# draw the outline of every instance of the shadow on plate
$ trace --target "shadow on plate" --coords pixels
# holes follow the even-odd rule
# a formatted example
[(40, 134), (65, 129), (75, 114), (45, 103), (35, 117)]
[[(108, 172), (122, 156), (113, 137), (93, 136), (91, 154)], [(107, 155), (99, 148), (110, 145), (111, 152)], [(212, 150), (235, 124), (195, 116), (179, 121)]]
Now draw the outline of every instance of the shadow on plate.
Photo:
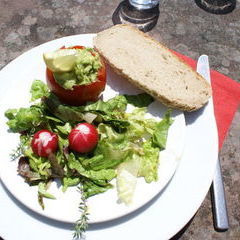
[(202, 116), (205, 109), (208, 105), (208, 102), (205, 106), (196, 111), (190, 112), (186, 112), (184, 113), (186, 124), (186, 125), (190, 125), (194, 123), (198, 118)]

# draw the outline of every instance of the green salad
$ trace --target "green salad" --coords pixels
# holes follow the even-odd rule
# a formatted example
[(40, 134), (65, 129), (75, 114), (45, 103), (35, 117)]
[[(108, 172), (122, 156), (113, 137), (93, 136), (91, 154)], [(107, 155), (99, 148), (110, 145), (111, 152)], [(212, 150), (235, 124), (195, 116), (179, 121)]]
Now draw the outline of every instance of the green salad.
[[(38, 201), (44, 209), (44, 198), (55, 198), (48, 190), (49, 184), (56, 179), (60, 179), (62, 186), (62, 191), (66, 191), (70, 186), (78, 186), (82, 194), (80, 198), (84, 202), (91, 196), (102, 193), (114, 187), (112, 179), (116, 179), (116, 188), (120, 202), (127, 204), (131, 204), (133, 197), (137, 178), (143, 177), (148, 184), (158, 180), (159, 152), (165, 148), (167, 139), (168, 130), (173, 121), (170, 115), (170, 111), (167, 111), (163, 119), (159, 121), (152, 118), (146, 118), (147, 107), (154, 101), (152, 97), (145, 93), (134, 95), (119, 95), (107, 101), (98, 100), (97, 102), (90, 102), (85, 105), (79, 106), (71, 106), (61, 103), (57, 97), (49, 91), (47, 85), (39, 80), (35, 80), (31, 87), (31, 106), (26, 108), (14, 109), (10, 109), (5, 112), (5, 115), (8, 119), (7, 124), (11, 132), (20, 133), (20, 143), (12, 158), (19, 158), (18, 167), (18, 172), (30, 186), (38, 185)], [(98, 133), (98, 141), (95, 147), (89, 152), (81, 153), (73, 150), (69, 145), (69, 135), (78, 123), (88, 123), (94, 126)], [(58, 137), (57, 149), (46, 157), (40, 156), (34, 152), (32, 145), (32, 141), (34, 134), (43, 129), (52, 132)], [(77, 223), (77, 231), (85, 230), (83, 221), (79, 220)], [(131, 113), (126, 111), (129, 103), (134, 107)], [(80, 209), (84, 209), (82, 203)]]

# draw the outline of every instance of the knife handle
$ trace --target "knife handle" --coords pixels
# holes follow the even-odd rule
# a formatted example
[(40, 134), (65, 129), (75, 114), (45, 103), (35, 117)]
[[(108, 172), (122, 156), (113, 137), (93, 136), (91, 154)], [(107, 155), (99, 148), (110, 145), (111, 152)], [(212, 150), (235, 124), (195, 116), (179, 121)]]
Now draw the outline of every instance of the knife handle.
[(223, 181), (222, 177), (221, 168), (219, 160), (218, 160), (211, 188), (211, 194), (213, 205), (214, 226), (217, 231), (227, 231), (229, 227), (229, 223), (227, 209), (225, 196), (224, 189)]

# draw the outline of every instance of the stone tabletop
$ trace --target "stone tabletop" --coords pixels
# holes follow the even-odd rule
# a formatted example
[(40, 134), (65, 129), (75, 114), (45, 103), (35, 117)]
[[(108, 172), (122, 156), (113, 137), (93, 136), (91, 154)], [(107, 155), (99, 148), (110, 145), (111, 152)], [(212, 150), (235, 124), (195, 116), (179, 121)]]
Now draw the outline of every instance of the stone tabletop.
[[(120, 1), (116, 0), (107, 1), (102, 0), (5, 0), (0, 0), (0, 69), (22, 53), (42, 43), (65, 36), (87, 33), (95, 33), (108, 27), (112, 26), (112, 14)], [(149, 34), (169, 47), (196, 60), (201, 54), (205, 54), (209, 55), (211, 68), (220, 72), (230, 77), (240, 83), (240, 0), (237, 0), (237, 7), (232, 13), (225, 15), (216, 15), (208, 13), (197, 7), (194, 0), (160, 0), (160, 17), (157, 25)], [(230, 223), (230, 229), (226, 232), (216, 232), (213, 226), (210, 194), (208, 194), (195, 216), (183, 230), (176, 235), (173, 239), (190, 240), (206, 239), (227, 240), (235, 240), (240, 239), (240, 163), (240, 152), (239, 148), (240, 134), (240, 110), (236, 114), (220, 154), (220, 158), (222, 165), (222, 170), (225, 183), (226, 196)]]

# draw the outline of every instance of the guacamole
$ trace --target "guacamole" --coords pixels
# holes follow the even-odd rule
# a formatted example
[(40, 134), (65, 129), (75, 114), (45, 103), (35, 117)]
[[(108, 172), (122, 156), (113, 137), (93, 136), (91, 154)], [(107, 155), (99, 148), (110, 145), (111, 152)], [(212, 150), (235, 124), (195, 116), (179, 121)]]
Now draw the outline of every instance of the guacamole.
[(83, 49), (77, 49), (78, 52), (76, 56), (77, 56), (75, 62), (71, 71), (65, 72), (53, 72), (54, 77), (57, 83), (63, 87), (65, 89), (72, 90), (75, 85), (86, 85), (94, 82), (97, 81), (98, 70), (102, 67), (99, 55), (93, 49), (89, 48), (85, 48)]

